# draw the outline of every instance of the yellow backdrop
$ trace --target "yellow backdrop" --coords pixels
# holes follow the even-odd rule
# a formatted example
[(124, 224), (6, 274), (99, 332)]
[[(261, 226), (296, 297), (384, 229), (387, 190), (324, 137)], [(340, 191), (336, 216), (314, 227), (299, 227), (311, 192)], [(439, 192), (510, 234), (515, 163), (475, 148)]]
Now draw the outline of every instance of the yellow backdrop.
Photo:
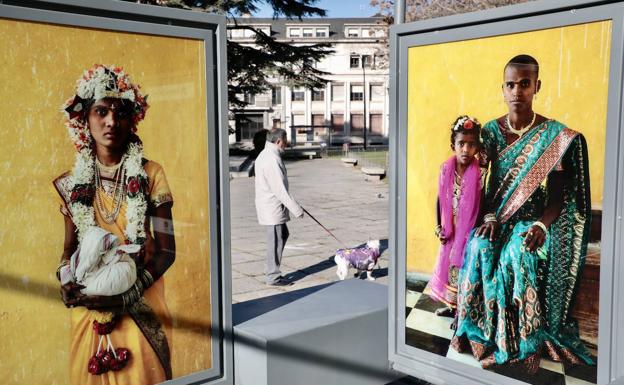
[(409, 48), (408, 97), (407, 179), (407, 272), (432, 273), (440, 242), (433, 236), (436, 222), (435, 206), (439, 168), (441, 163), (452, 155), (450, 147), (450, 126), (457, 116), (466, 114), (476, 117), (483, 123), (507, 113), (501, 91), (503, 68), (509, 59), (519, 54), (530, 54), (539, 61), (542, 86), (534, 105), (534, 111), (555, 119), (584, 134), (588, 142), (592, 200), (593, 204), (601, 204), (603, 191), (604, 155), (611, 33), (611, 21), (605, 21), (517, 34)]
[(2, 62), (0, 69), (0, 133), (0, 195), (3, 201), (0, 211), (0, 304), (0, 376), (4, 384), (68, 384), (69, 313), (60, 300), (55, 272), (62, 251), (63, 239), (63, 221), (51, 181), (73, 165), (75, 151), (63, 123), (60, 105), (73, 94), (75, 82), (84, 70), (96, 63), (113, 64), (123, 66), (134, 82), (140, 84), (151, 106), (137, 130), (145, 145), (145, 156), (160, 163), (164, 167), (175, 201), (173, 211), (177, 249), (177, 261), (165, 275), (166, 299), (173, 317), (173, 334), (170, 341), (174, 378), (211, 367), (209, 231), (205, 52), (203, 41), (65, 27), (0, 19), (0, 55)]

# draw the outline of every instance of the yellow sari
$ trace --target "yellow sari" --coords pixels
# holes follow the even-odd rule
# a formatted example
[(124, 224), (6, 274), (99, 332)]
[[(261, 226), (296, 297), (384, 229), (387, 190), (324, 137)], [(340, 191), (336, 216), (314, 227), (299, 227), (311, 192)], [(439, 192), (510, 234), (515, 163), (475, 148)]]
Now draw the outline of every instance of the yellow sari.
[[(163, 382), (171, 377), (170, 361), (168, 371), (164, 368), (162, 362), (149, 340), (130, 314), (122, 314), (110, 337), (114, 348), (128, 348), (131, 354), (128, 365), (119, 371), (109, 371), (100, 375), (91, 375), (87, 369), (88, 361), (97, 351), (100, 337), (93, 328), (93, 322), (100, 313), (83, 307), (70, 309), (71, 329), (70, 363), (70, 384), (75, 385), (148, 385)], [(148, 211), (164, 203), (173, 201), (171, 193), (162, 167), (155, 162), (149, 161), (143, 165), (150, 183), (148, 188), (150, 205)], [(166, 336), (166, 341), (171, 344), (171, 318), (165, 301), (164, 280), (162, 277), (144, 292), (143, 299), (156, 315)], [(126, 212), (126, 205), (124, 200), (115, 223), (109, 224), (105, 222), (96, 208), (95, 217), (97, 225), (119, 237), (121, 243), (126, 240), (124, 230), (127, 223)], [(67, 173), (53, 182), (63, 201), (61, 210), (66, 216), (68, 212), (66, 206), (70, 192), (67, 187)], [(113, 207), (112, 195), (99, 188), (96, 192), (107, 210), (112, 211)]]

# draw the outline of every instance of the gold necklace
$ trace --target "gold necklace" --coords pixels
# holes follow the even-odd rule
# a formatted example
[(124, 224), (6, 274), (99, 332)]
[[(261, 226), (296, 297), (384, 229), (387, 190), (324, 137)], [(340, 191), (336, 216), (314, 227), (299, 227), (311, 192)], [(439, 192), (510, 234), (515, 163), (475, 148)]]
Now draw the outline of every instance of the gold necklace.
[(519, 129), (517, 129), (513, 128), (510, 122), (509, 118), (509, 114), (506, 115), (506, 119), (505, 119), (508, 130), (516, 135), (520, 137), (530, 129), (533, 125), (535, 121), (537, 116), (535, 112), (533, 112), (533, 116), (531, 122), (526, 126)]
[(107, 224), (113, 224), (117, 218), (120, 211), (122, 201), (125, 195), (125, 169), (121, 165), (125, 160), (125, 155), (118, 165), (112, 167), (122, 168), (120, 171), (116, 173), (117, 177), (115, 179), (113, 191), (113, 203), (112, 211), (110, 211), (105, 207), (97, 190), (101, 190), (104, 194), (105, 191), (101, 181), (100, 168), (96, 166), (95, 181), (96, 186), (95, 203), (96, 207), (102, 218)]
[(120, 161), (120, 162), (112, 166), (107, 166), (100, 162), (97, 156), (95, 158), (98, 169), (99, 169), (107, 174), (114, 175), (115, 172), (119, 169), (125, 158), (125, 154)]

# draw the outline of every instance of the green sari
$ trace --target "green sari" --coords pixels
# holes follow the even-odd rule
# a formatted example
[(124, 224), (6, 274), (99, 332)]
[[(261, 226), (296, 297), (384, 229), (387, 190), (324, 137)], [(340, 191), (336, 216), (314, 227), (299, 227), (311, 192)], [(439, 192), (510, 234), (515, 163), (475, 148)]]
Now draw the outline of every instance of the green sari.
[[(593, 360), (579, 337), (577, 323), (569, 316), (578, 280), (585, 260), (591, 215), (587, 146), (582, 135), (553, 120), (548, 120), (533, 128), (511, 145), (507, 145), (496, 120), (484, 124), (482, 135), (485, 161), (490, 163), (490, 174), (486, 188), (485, 204), (489, 212), (494, 212), (501, 226), (498, 238), (493, 242), (475, 236), (473, 231), (469, 237), (459, 278), (458, 323), (452, 346), (459, 351), (471, 351), (484, 367), (517, 362), (531, 372), (537, 371), (542, 353), (557, 361), (565, 359), (571, 362), (593, 364)], [(547, 182), (549, 173), (554, 170), (566, 172), (562, 213), (548, 228), (545, 244), (534, 253), (524, 250), (522, 233), (530, 228), (533, 222), (539, 219), (548, 203)]]

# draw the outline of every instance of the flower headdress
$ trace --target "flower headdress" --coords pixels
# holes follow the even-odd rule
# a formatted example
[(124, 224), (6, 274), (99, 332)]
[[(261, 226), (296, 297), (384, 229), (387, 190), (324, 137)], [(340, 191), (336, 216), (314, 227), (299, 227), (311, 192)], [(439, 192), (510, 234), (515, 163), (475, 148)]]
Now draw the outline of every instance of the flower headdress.
[(460, 130), (472, 130), (477, 125), (480, 129), (480, 124), (476, 118), (473, 118), (466, 115), (464, 115), (457, 119), (453, 127), (453, 131), (456, 132)]
[(115, 98), (130, 101), (133, 106), (133, 124), (132, 133), (136, 132), (136, 127), (139, 122), (144, 119), (147, 108), (147, 96), (143, 96), (138, 85), (133, 85), (123, 68), (112, 65), (107, 67), (101, 64), (96, 64), (91, 68), (84, 72), (83, 76), (76, 82), (76, 94), (67, 100), (62, 107), (66, 117), (66, 126), (69, 131), (70, 137), (78, 151), (86, 147), (90, 147), (92, 139), (88, 132), (87, 121), (88, 110), (95, 101), (105, 98)]
[(141, 140), (135, 135), (137, 123), (144, 119), (147, 108), (146, 96), (141, 95), (139, 86), (132, 84), (129, 77), (120, 67), (97, 64), (85, 72), (77, 82), (75, 95), (66, 101), (62, 108), (66, 118), (66, 127), (77, 151), (75, 164), (70, 177), (71, 196), (68, 206), (74, 223), (77, 228), (79, 242), (90, 226), (96, 226), (94, 204), (96, 181), (96, 169), (94, 145), (88, 126), (88, 111), (92, 104), (103, 98), (114, 98), (130, 101), (133, 106), (133, 118), (132, 133), (126, 151), (122, 159), (121, 175), (125, 176), (122, 182), (127, 208), (127, 223), (125, 233), (128, 241), (139, 245), (145, 241), (146, 235), (144, 226), (147, 207), (146, 193), (147, 189), (147, 176), (142, 164), (143, 150)]
[(481, 129), (481, 125), (477, 119), (473, 117), (466, 115), (462, 115), (456, 119), (452, 127), (452, 141), (457, 132), (471, 133), (476, 134), (480, 142), (483, 143), (480, 133)]

